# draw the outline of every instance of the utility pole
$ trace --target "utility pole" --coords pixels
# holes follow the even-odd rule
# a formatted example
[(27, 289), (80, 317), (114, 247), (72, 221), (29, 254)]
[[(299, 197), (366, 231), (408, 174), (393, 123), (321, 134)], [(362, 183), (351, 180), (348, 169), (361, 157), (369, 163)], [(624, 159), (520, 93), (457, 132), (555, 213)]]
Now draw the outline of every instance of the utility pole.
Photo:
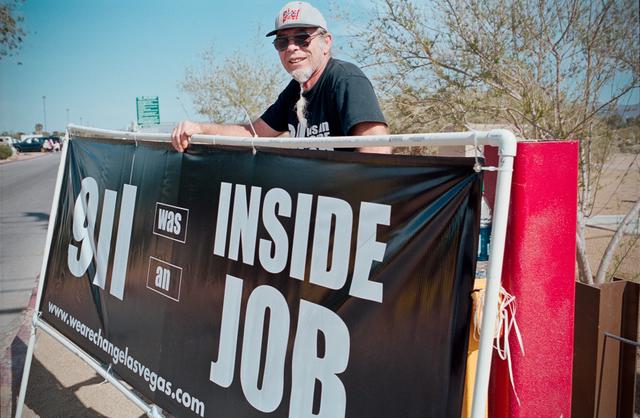
[(47, 132), (46, 112), (46, 96), (42, 96), (43, 104), (43, 113), (44, 119), (43, 124), (44, 128), (44, 132)]

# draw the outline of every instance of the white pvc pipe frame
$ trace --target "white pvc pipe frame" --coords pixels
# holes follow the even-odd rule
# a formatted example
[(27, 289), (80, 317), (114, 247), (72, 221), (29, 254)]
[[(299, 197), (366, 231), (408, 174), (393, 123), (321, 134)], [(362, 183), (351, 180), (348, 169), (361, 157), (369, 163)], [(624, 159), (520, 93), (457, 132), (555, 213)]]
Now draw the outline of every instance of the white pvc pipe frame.
[[(292, 148), (326, 147), (341, 148), (388, 146), (426, 146), (489, 145), (498, 147), (499, 158), (489, 257), (487, 271), (487, 282), (481, 328), (490, 332), (480, 332), (479, 353), (473, 397), (472, 418), (484, 418), (486, 412), (494, 334), (497, 317), (510, 197), (513, 165), (518, 143), (512, 132), (501, 129), (488, 131), (370, 136), (292, 138), (286, 137), (258, 138), (194, 135), (190, 142), (214, 145), (227, 145), (251, 147)], [(42, 320), (36, 311), (33, 320), (15, 417), (21, 418), (35, 342), (35, 328), (41, 328), (82, 359), (138, 406), (150, 417), (162, 417), (162, 411), (155, 405), (149, 405), (100, 364)], [(171, 142), (170, 134), (116, 131), (84, 127), (71, 124), (67, 129), (71, 136), (98, 139), (118, 139), (149, 142)], [(36, 303), (36, 307), (40, 306), (53, 231), (53, 225), (56, 219), (62, 179), (68, 149), (65, 145), (59, 168), (50, 217)]]

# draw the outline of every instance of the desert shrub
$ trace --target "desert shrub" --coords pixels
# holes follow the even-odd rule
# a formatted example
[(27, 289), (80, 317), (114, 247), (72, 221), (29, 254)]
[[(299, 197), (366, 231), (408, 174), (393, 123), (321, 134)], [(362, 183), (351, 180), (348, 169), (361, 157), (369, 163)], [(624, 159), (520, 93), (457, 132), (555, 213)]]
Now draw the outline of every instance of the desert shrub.
[(12, 153), (12, 150), (10, 146), (6, 144), (0, 144), (0, 160), (3, 160), (8, 158), (11, 157)]

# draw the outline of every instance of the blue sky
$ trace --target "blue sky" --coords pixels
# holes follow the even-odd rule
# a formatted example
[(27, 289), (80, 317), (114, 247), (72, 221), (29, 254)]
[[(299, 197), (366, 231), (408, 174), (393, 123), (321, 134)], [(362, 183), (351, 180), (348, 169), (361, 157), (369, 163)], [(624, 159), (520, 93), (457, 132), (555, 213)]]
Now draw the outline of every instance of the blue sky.
[[(32, 132), (36, 123), (44, 123), (43, 96), (46, 96), (46, 127), (48, 131), (63, 130), (67, 123), (67, 108), (71, 123), (110, 129), (123, 129), (136, 119), (135, 96), (159, 96), (161, 122), (174, 122), (186, 118), (181, 102), (191, 118), (199, 119), (189, 97), (177, 85), (184, 78), (186, 67), (199, 64), (201, 53), (214, 44), (216, 51), (226, 56), (254, 44), (258, 38), (277, 61), (277, 54), (264, 34), (272, 29), (276, 13), (287, 2), (283, 0), (186, 0), (26, 0), (18, 11), (24, 18), (24, 28), (27, 34), (20, 50), (12, 56), (0, 61), (0, 131), (15, 131)], [(336, 4), (330, 0), (317, 0), (311, 2), (323, 12), (339, 46), (344, 32), (332, 17)], [(339, 5), (356, 11), (368, 2), (361, 0), (341, 1)]]
[[(179, 89), (178, 84), (184, 77), (186, 68), (196, 66), (201, 62), (201, 54), (212, 45), (223, 57), (237, 52), (248, 53), (263, 45), (267, 55), (277, 63), (277, 56), (265, 33), (273, 28), (275, 15), (287, 0), (128, 0), (25, 0), (18, 11), (24, 18), (24, 27), (27, 35), (19, 51), (10, 57), (0, 60), (0, 131), (33, 132), (36, 123), (45, 122), (42, 96), (46, 96), (46, 127), (48, 131), (63, 130), (67, 123), (67, 108), (70, 123), (109, 129), (123, 129), (136, 119), (136, 96), (159, 96), (161, 122), (172, 123), (186, 118), (201, 119), (191, 104), (191, 98)], [(347, 34), (353, 31), (337, 16), (344, 10), (364, 24), (375, 0), (312, 0), (313, 4), (322, 11), (334, 36), (334, 54), (341, 58), (349, 58)], [(624, 105), (638, 103), (638, 91), (623, 100)]]

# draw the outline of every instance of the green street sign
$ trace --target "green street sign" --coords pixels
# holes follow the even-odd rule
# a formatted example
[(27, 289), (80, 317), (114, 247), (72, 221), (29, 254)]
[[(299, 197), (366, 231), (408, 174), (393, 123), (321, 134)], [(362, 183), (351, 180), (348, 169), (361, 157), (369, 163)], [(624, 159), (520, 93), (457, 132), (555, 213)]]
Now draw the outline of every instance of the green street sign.
[(137, 121), (138, 125), (141, 126), (156, 125), (160, 124), (159, 101), (158, 96), (150, 96), (146, 97), (136, 97)]

